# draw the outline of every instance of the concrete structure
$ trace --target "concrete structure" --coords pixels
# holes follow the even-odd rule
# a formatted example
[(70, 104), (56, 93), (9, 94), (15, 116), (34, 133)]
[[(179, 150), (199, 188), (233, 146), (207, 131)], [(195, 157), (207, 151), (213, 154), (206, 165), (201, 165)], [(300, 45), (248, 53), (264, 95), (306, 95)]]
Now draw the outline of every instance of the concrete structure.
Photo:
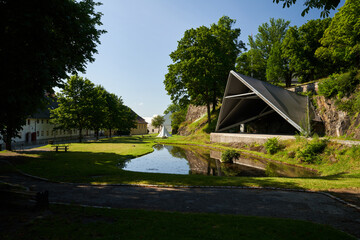
[(239, 142), (247, 144), (255, 143), (260, 144), (264, 144), (269, 138), (273, 138), (275, 137), (279, 139), (280, 140), (295, 140), (295, 136), (289, 135), (280, 135), (260, 134), (247, 134), (239, 133), (241, 134), (231, 133), (211, 133), (210, 136), (210, 140), (211, 142), (220, 143), (234, 143)]

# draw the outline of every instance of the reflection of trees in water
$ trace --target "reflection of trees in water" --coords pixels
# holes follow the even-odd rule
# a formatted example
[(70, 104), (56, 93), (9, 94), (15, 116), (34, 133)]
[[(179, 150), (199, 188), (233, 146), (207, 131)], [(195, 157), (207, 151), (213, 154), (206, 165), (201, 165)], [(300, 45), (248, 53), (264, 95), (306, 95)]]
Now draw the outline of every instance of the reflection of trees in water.
[(154, 149), (159, 151), (163, 149), (164, 147), (165, 146), (161, 144), (157, 144), (153, 146)]
[(185, 149), (178, 147), (174, 146), (173, 145), (171, 149), (168, 149), (169, 152), (173, 157), (182, 159), (186, 159)]

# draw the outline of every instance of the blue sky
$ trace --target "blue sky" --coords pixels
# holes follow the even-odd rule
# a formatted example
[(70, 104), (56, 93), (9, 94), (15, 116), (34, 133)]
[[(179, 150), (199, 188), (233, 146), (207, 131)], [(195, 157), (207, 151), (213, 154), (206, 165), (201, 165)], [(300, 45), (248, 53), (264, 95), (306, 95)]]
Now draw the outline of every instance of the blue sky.
[[(282, 18), (290, 21), (291, 26), (299, 26), (311, 19), (317, 19), (321, 15), (319, 10), (312, 10), (305, 17), (301, 17), (301, 12), (304, 8), (302, 5), (304, 1), (299, 1), (290, 8), (283, 9), (281, 4), (272, 3), (272, 0), (99, 0), (104, 4), (96, 9), (103, 13), (101, 28), (109, 31), (100, 37), (101, 43), (98, 47), (98, 53), (95, 57), (95, 62), (88, 64), (87, 72), (83, 75), (96, 84), (104, 86), (108, 91), (121, 96), (125, 104), (130, 107), (142, 117), (150, 117), (162, 113), (171, 102), (165, 90), (163, 82), (167, 70), (167, 66), (172, 63), (169, 54), (177, 48), (177, 41), (181, 39), (186, 29), (195, 28), (203, 25), (208, 26), (217, 22), (219, 18), (225, 15), (237, 21), (233, 28), (241, 28), (240, 39), (246, 43), (249, 35), (257, 33), (258, 26), (272, 18)], [(345, 0), (341, 0), (340, 7), (344, 4)], [(336, 11), (332, 11), (332, 17)]]

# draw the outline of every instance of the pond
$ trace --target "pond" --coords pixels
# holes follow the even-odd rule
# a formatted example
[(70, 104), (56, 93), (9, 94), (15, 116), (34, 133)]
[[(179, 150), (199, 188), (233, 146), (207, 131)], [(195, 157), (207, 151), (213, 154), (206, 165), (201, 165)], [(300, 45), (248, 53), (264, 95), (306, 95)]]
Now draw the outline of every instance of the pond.
[(154, 152), (134, 159), (131, 159), (120, 167), (124, 170), (140, 172), (160, 173), (179, 174), (196, 174), (220, 176), (246, 176), (261, 177), (265, 176), (274, 177), (307, 177), (318, 176), (317, 172), (308, 169), (266, 160), (245, 155), (242, 153), (239, 158), (235, 160), (233, 164), (220, 162), (221, 156), (221, 152), (206, 148), (191, 146), (183, 146), (183, 147), (168, 145), (161, 145), (159, 144), (154, 146)]

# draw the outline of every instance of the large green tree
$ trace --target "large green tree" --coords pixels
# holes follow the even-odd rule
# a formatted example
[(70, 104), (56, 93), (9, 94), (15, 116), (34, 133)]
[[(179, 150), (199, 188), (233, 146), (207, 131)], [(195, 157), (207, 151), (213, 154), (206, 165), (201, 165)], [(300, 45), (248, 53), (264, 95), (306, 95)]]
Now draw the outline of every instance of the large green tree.
[(291, 73), (287, 65), (287, 60), (282, 58), (281, 44), (283, 40), (290, 22), (282, 19), (278, 19), (270, 18), (269, 23), (264, 23), (258, 27), (258, 33), (254, 36), (249, 36), (249, 42), (250, 50), (247, 52), (239, 56), (236, 69), (240, 72), (247, 74), (253, 77), (264, 81), (268, 81), (276, 84), (284, 80), (288, 85), (291, 80)]
[(1, 77), (0, 88), (2, 100), (0, 102), (0, 133), (4, 139), (7, 149), (11, 151), (11, 140), (21, 128), (28, 116), (35, 112), (38, 108), (46, 105), (44, 96), (45, 92), (51, 93), (53, 87), (62, 85), (62, 79), (66, 78), (68, 73), (84, 72), (87, 62), (95, 61), (93, 55), (97, 52), (96, 47), (100, 42), (99, 37), (105, 31), (97, 29), (101, 22), (101, 13), (94, 11), (97, 4), (92, 0), (40, 0), (36, 1), (22, 0), (0, 0), (0, 73)]
[[(83, 136), (83, 130), (87, 129), (91, 129), (94, 118), (92, 114), (97, 111), (97, 106), (93, 104), (98, 100), (93, 98), (95, 97), (97, 98), (95, 91), (95, 86), (90, 80), (75, 75), (70, 77), (61, 92), (56, 95), (57, 100), (59, 104), (58, 108), (51, 110), (51, 118), (52, 123), (56, 125), (60, 129), (68, 130), (73, 129), (79, 129), (79, 142), (82, 142)], [(103, 106), (98, 106), (101, 108)]]
[(331, 21), (330, 18), (323, 19), (311, 20), (298, 28), (297, 26), (291, 27), (288, 30), (282, 44), (282, 48), (283, 58), (288, 59), (289, 67), (293, 73), (301, 82), (305, 82), (324, 77), (329, 75), (331, 65), (326, 61), (321, 61), (315, 57), (315, 50), (320, 47), (320, 40)]
[(136, 127), (136, 115), (134, 115), (130, 108), (129, 108), (123, 104), (123, 100), (115, 94), (107, 92), (105, 97), (106, 101), (106, 105), (104, 117), (105, 123), (103, 127), (109, 131), (109, 136), (112, 137), (112, 131), (115, 130), (124, 133), (130, 132), (130, 129)]
[[(329, 16), (330, 12), (330, 10), (334, 10), (339, 4), (341, 0), (305, 0), (303, 6), (304, 4), (305, 8), (300, 15), (305, 16), (309, 11), (309, 10), (313, 8), (322, 9), (322, 10), (319, 16), (324, 18)], [(283, 2), (283, 8), (288, 7), (296, 3), (296, 0), (273, 0), (274, 4), (275, 3)]]
[(347, 0), (342, 8), (340, 8), (338, 13), (336, 13), (329, 26), (325, 31), (323, 38), (321, 40), (321, 47), (316, 52), (316, 56), (323, 61), (328, 61), (332, 63), (336, 66), (339, 66), (340, 70), (347, 70), (350, 68), (360, 68), (360, 19), (359, 15), (360, 9), (360, 1), (356, 0)]
[(168, 66), (168, 72), (165, 77), (165, 87), (173, 102), (180, 105), (185, 106), (190, 102), (196, 105), (207, 105), (208, 121), (210, 122), (211, 103), (214, 109), (218, 101), (222, 97), (229, 71), (235, 67), (235, 61), (240, 51), (244, 46), (242, 42), (238, 40), (240, 33), (240, 29), (231, 29), (235, 21), (225, 16), (219, 19), (218, 24), (212, 24), (210, 28), (203, 26), (185, 31), (184, 36), (178, 43), (177, 49), (169, 55), (174, 63)]

